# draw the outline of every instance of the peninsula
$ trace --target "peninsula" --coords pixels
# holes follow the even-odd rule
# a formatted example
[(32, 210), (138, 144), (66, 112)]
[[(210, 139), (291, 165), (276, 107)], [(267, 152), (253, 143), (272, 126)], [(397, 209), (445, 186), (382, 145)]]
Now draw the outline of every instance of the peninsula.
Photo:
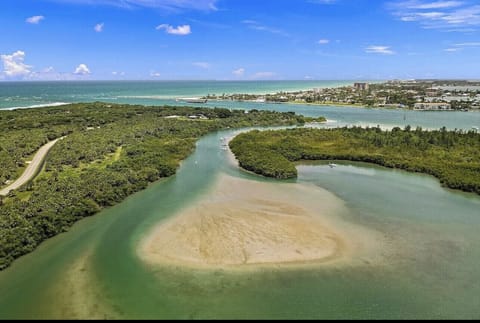
[[(247, 113), (241, 110), (176, 107), (148, 107), (136, 105), (113, 105), (96, 102), (89, 104), (73, 104), (65, 106), (0, 112), (0, 181), (7, 196), (0, 196), (0, 270), (6, 267), (15, 259), (33, 250), (43, 241), (69, 229), (78, 220), (95, 214), (105, 208), (115, 205), (134, 193), (144, 189), (151, 183), (175, 174), (180, 162), (193, 152), (197, 140), (205, 134), (222, 129), (258, 126), (281, 126), (302, 124), (306, 121), (293, 113), (259, 111)], [(26, 160), (38, 152), (25, 176), (13, 187), (6, 184), (13, 181), (25, 170)], [(29, 181), (42, 162), (49, 148), (44, 167), (35, 180)]]
[(288, 92), (261, 95), (255, 94), (224, 94), (220, 95), (210, 94), (203, 99), (218, 100), (249, 101), (259, 103), (287, 103), (344, 106), (352, 106), (378, 108), (402, 108), (423, 111), (437, 111), (480, 110), (480, 82), (476, 81), (444, 80), (392, 80), (380, 83), (355, 82), (350, 86), (331, 88), (317, 88), (304, 91)]
[(392, 168), (432, 175), (439, 179), (442, 185), (454, 189), (480, 194), (480, 135), (475, 131), (448, 131), (444, 128), (436, 131), (424, 131), (420, 128), (414, 129), (408, 126), (403, 129), (396, 127), (389, 131), (383, 131), (379, 128), (361, 128), (311, 129), (307, 128), (275, 131), (257, 131), (241, 134), (230, 142), (230, 147), (237, 158), (241, 167), (261, 175), (281, 179), (294, 178), (298, 175), (294, 162), (299, 162), (307, 160), (340, 160), (366, 162)]

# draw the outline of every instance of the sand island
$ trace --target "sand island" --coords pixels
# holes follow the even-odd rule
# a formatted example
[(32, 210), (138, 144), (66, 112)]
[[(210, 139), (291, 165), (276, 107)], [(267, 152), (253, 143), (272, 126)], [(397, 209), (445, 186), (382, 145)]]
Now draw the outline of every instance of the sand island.
[(139, 245), (139, 255), (147, 264), (176, 265), (191, 267), (220, 268), (239, 268), (274, 265), (279, 266), (337, 262), (350, 257), (366, 247), (370, 249), (374, 244), (373, 233), (364, 233), (365, 229), (352, 226), (334, 218), (335, 214), (343, 212), (345, 207), (342, 201), (327, 191), (314, 186), (291, 183), (277, 183), (261, 182), (220, 175), (210, 193), (192, 206), (179, 214), (159, 224)]

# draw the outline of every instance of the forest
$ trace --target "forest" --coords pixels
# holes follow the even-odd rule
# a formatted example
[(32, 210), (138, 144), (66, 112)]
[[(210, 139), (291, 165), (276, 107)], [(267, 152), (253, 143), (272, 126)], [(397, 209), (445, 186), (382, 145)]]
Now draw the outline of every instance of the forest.
[(387, 167), (428, 174), (437, 177), (443, 186), (453, 189), (480, 194), (480, 134), (472, 130), (467, 132), (461, 130), (449, 131), (445, 128), (434, 131), (424, 131), (419, 127), (413, 130), (409, 125), (403, 129), (397, 127), (389, 131), (382, 131), (379, 127), (369, 128), (354, 127), (350, 128), (322, 129), (301, 128), (275, 131), (254, 131), (241, 134), (230, 142), (230, 147), (237, 158), (241, 167), (249, 171), (268, 177), (280, 179), (296, 178), (298, 174), (294, 162), (313, 160), (337, 160), (367, 162)]
[(292, 113), (235, 110), (182, 107), (149, 107), (133, 105), (114, 105), (97, 102), (88, 104), (73, 104), (65, 106), (0, 112), (0, 187), (17, 178), (25, 168), (26, 162), (45, 142), (64, 136), (52, 149), (47, 156), (43, 169), (35, 179), (17, 191), (11, 191), (7, 197), (0, 197), (0, 270), (9, 266), (13, 260), (35, 249), (42, 241), (68, 230), (76, 221), (95, 214), (105, 208), (115, 205), (134, 193), (146, 188), (150, 183), (175, 174), (180, 162), (192, 153), (199, 138), (207, 133), (223, 129), (256, 126), (279, 126), (303, 124), (305, 119)]

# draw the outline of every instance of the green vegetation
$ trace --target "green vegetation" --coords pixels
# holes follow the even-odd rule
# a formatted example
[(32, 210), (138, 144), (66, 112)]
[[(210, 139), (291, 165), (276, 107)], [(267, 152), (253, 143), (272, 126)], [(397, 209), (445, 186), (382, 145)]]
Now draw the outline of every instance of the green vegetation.
[(437, 131), (422, 131), (421, 127), (413, 131), (408, 125), (405, 129), (395, 128), (391, 131), (383, 131), (378, 128), (370, 128), (364, 129), (359, 127), (335, 129), (297, 129), (277, 131), (254, 131), (242, 134), (231, 141), (230, 146), (239, 161), (241, 167), (261, 175), (282, 179), (295, 178), (297, 174), (293, 162), (304, 160), (345, 160), (367, 162), (391, 168), (397, 168), (413, 172), (425, 173), (437, 177), (444, 186), (465, 191), (480, 194), (480, 135), (473, 131), (466, 132), (460, 131), (448, 131), (444, 128)]
[(322, 123), (327, 122), (327, 120), (326, 118), (322, 116), (323, 117), (304, 117), (305, 124), (306, 123)]
[(16, 177), (23, 168), (26, 158), (48, 141), (63, 136), (67, 136), (55, 145), (49, 153), (43, 170), (36, 179), (18, 191), (14, 191), (4, 198), (0, 198), (0, 269), (7, 267), (13, 260), (33, 250), (44, 240), (67, 230), (77, 221), (122, 201), (129, 195), (146, 188), (148, 184), (175, 173), (180, 161), (186, 158), (195, 148), (195, 142), (202, 136), (210, 132), (222, 129), (255, 126), (292, 125), (304, 123), (303, 117), (290, 113), (259, 111), (247, 113), (238, 110), (177, 107), (148, 107), (95, 103), (91, 104), (76, 104), (60, 107), (0, 112), (0, 184)]

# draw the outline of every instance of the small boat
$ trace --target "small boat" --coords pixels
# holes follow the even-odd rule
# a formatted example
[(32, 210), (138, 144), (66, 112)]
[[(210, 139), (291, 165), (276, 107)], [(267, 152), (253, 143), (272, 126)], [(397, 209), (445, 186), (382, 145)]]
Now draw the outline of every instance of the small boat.
[(338, 167), (337, 166), (337, 165), (333, 163), (329, 163), (329, 167), (332, 168)]
[(193, 103), (197, 103), (204, 104), (208, 102), (208, 100), (207, 99), (197, 98), (180, 98), (175, 100), (178, 102)]

